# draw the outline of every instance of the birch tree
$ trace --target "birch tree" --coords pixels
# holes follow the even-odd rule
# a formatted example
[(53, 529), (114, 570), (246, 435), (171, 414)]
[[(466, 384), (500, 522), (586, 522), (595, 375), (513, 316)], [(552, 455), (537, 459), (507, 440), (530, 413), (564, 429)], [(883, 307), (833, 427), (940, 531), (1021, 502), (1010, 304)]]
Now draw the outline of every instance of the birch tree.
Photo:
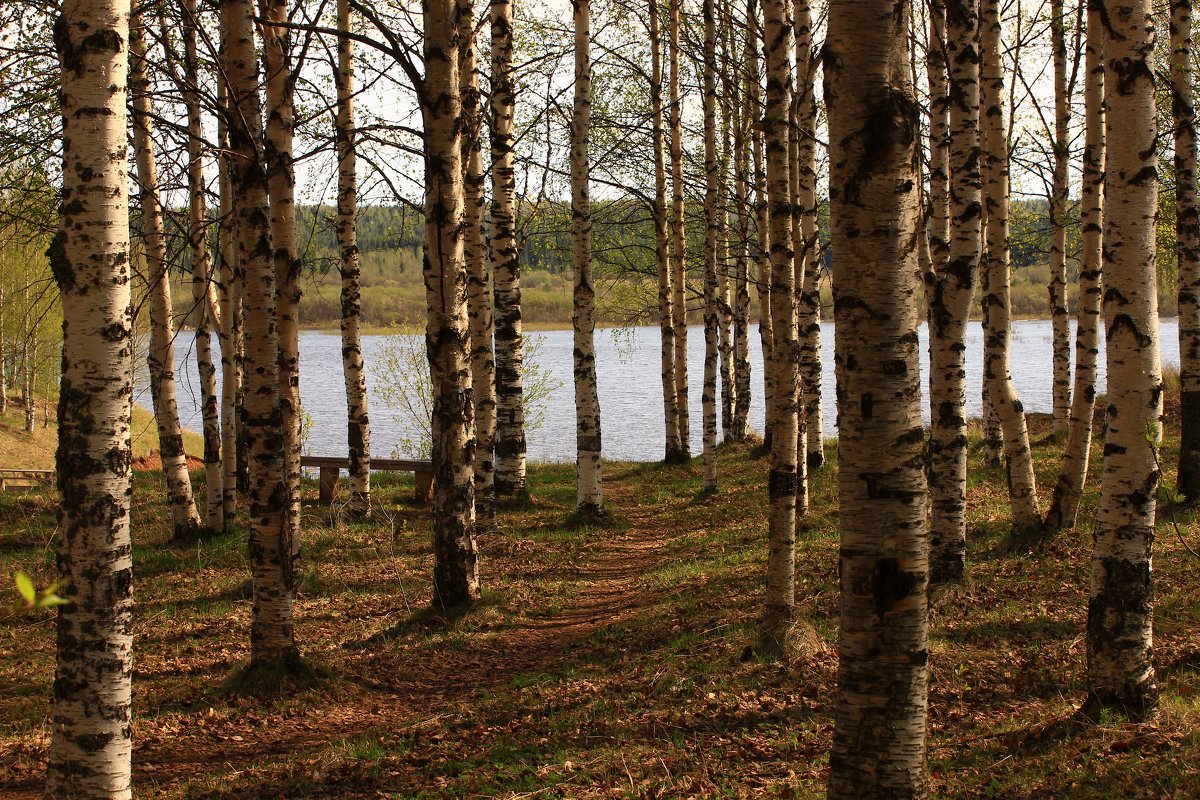
[(424, 270), (427, 310), (426, 344), (433, 390), (434, 554), (433, 600), (436, 607), (449, 608), (480, 599), (480, 585), (475, 528), (473, 466), (474, 454), (473, 419), (474, 415), (466, 302), (466, 270), (463, 238), (464, 204), (463, 171), (461, 165), (462, 110), (458, 32), (462, 29), (458, 15), (471, 13), (470, 3), (459, 5), (452, 0), (432, 0), (423, 6), (425, 75), (418, 83), (425, 142), (425, 242)]
[(176, 398), (174, 340), (172, 329), (172, 304), (169, 281), (169, 267), (155, 156), (153, 150), (153, 125), (145, 40), (140, 17), (136, 14), (130, 24), (130, 89), (132, 93), (134, 145), (140, 193), (142, 234), (144, 242), (150, 303), (151, 335), (148, 363), (161, 458), (174, 538), (184, 538), (194, 533), (201, 524), (192, 491)]
[(514, 153), (515, 149), (514, 119), (516, 96), (516, 85), (513, 61), (513, 0), (490, 0), (491, 46), (491, 167), (493, 191), (490, 212), (492, 230), (490, 244), (494, 290), (494, 348), (496, 369), (497, 425), (495, 452), (495, 491), (500, 496), (526, 494), (526, 447), (523, 399), (523, 346), (519, 255), (516, 238)]
[(570, 130), (571, 142), (570, 146), (572, 210), (571, 236), (574, 272), (573, 311), (577, 462), (577, 514), (585, 516), (600, 514), (603, 509), (601, 461), (601, 422), (594, 349), (595, 295), (590, 257), (591, 235), (588, 158), (591, 99), (590, 24), (590, 0), (572, 0), (574, 28), (574, 99)]
[(464, 170), (464, 255), (467, 277), (467, 297), (476, 444), (473, 465), (476, 524), (479, 531), (492, 532), (496, 527), (493, 449), (496, 425), (495, 365), (493, 351), (493, 318), (483, 224), (485, 181), (481, 144), (483, 112), (478, 80), (474, 13), (461, 12), (459, 16), (460, 76), (463, 109), (462, 166)]
[(1050, 281), (1048, 285), (1049, 303), (1052, 322), (1052, 435), (1058, 440), (1068, 435), (1071, 398), (1070, 329), (1067, 302), (1067, 214), (1069, 201), (1070, 123), (1070, 98), (1074, 80), (1068, 81), (1066, 28), (1062, 0), (1051, 0), (1051, 40), (1055, 111), (1053, 154), (1054, 162), (1049, 212), (1050, 234)]
[[(947, 135), (948, 209), (944, 229), (937, 210), (944, 198), (935, 196), (931, 243), (936, 272), (926, 283), (930, 336), (930, 382), (932, 417), (929, 478), (932, 506), (931, 545), (931, 582), (935, 585), (962, 580), (965, 572), (966, 532), (967, 437), (965, 341), (979, 270), (982, 210), (979, 126), (979, 7), (976, 0), (957, 0), (946, 5), (946, 61), (949, 65)], [(938, 263), (942, 252), (947, 260)]]
[[(335, 133), (338, 157), (337, 234), (341, 280), (341, 331), (343, 375), (346, 391), (350, 495), (349, 506), (350, 512), (364, 517), (370, 514), (371, 436), (368, 396), (366, 388), (361, 338), (361, 271), (357, 238), (357, 217), (358, 195), (357, 180), (354, 41), (348, 36), (339, 36), (338, 41), (338, 63), (336, 72), (337, 110)], [(337, 0), (338, 30), (349, 34), (352, 20), (349, 0)]]
[(1177, 484), (1178, 490), (1190, 503), (1200, 499), (1200, 208), (1197, 203), (1197, 153), (1195, 111), (1192, 86), (1191, 0), (1172, 0), (1170, 24), (1171, 65), (1169, 70), (1173, 120), (1176, 223), (1176, 252), (1178, 279), (1178, 310), (1181, 398), (1181, 442)]
[(672, 241), (671, 261), (672, 265), (672, 312), (674, 335), (674, 369), (677, 419), (682, 460), (687, 461), (691, 458), (688, 373), (687, 366), (686, 272), (685, 189), (683, 179), (682, 110), (680, 63), (681, 0), (668, 0), (669, 111), (670, 153), (672, 180), (672, 212), (671, 219)]
[(982, 171), (986, 209), (986, 253), (984, 262), (988, 275), (986, 310), (987, 320), (984, 366), (984, 377), (993, 407), (999, 419), (1004, 439), (1004, 450), (1014, 531), (1040, 530), (1042, 521), (1037, 502), (1036, 483), (1025, 415), (1011, 378), (1010, 365), (1010, 330), (1009, 163), (1003, 100), (1004, 83), (1000, 49), (1001, 27), (999, 0), (984, 0), (981, 4), (981, 29), (982, 49), (981, 86), (983, 166)]
[(908, 5), (876, 0), (847, 0), (831, 5), (823, 60), (830, 135), (832, 240), (834, 253), (835, 351), (839, 404), (839, 472), (841, 617), (838, 686), (828, 788), (829, 798), (923, 798), (929, 794), (926, 764), (928, 524), (920, 398), (916, 264), (919, 200), (917, 174), (920, 110), (911, 85), (907, 43)]
[(277, 294), (276, 317), (279, 351), (279, 381), (284, 479), (287, 491), (287, 524), (291, 528), (290, 543), (298, 548), (301, 522), (300, 477), (299, 307), (301, 295), (299, 284), (301, 266), (296, 239), (294, 149), (295, 108), (294, 91), (296, 76), (293, 61), (291, 35), (284, 25), (289, 19), (287, 0), (259, 0), (260, 13), (269, 23), (261, 26), (266, 112), (264, 149), (270, 208), (270, 236)]
[(766, 607), (760, 634), (760, 648), (767, 653), (778, 654), (786, 651), (794, 626), (794, 579), (795, 533), (798, 499), (805, 494), (803, 462), (797, 463), (798, 425), (798, 374), (794, 288), (795, 267), (792, 240), (792, 207), (787, 128), (792, 89), (792, 29), (787, 0), (764, 0), (763, 7), (767, 76), (766, 107), (762, 123), (766, 162), (771, 268), (770, 300), (774, 381), (771, 439), (771, 462), (768, 485), (770, 507), (766, 599)]
[(127, 66), (130, 6), (125, 0), (65, 0), (53, 31), (61, 69), (60, 99), (63, 129), (63, 181), (60, 228), (49, 253), (63, 308), (63, 357), (58, 410), (59, 440), (56, 461), (61, 513), (57, 541), (57, 562), (62, 594), (73, 602), (59, 608), (52, 722), (45, 795), (52, 800), (75, 798), (131, 798), (131, 694), (133, 630), (132, 551), (130, 534), (131, 462), (130, 445), (133, 335), (131, 309), (126, 138)]
[(229, 179), (236, 240), (233, 256), (244, 271), (242, 300), (244, 305), (244, 398), (240, 405), (248, 463), (247, 501), (250, 521), (249, 549), (253, 597), (251, 631), (251, 670), (290, 671), (300, 666), (299, 650), (295, 639), (293, 615), (297, 551), (291, 538), (299, 532), (289, 524), (282, 455), (279, 446), (283, 439), (280, 405), (279, 333), (275, 323), (276, 286), (269, 222), (269, 204), (260, 123), (262, 116), (254, 31), (254, 9), (250, 0), (225, 0), (221, 7), (222, 67), (228, 90)]
[(1105, 171), (1104, 308), (1108, 383), (1104, 465), (1093, 547), (1087, 629), (1088, 697), (1083, 710), (1094, 719), (1102, 708), (1118, 708), (1138, 718), (1155, 705), (1157, 692), (1153, 655), (1152, 544), (1154, 539), (1156, 490), (1159, 477), (1157, 451), (1163, 389), (1159, 359), (1155, 253), (1155, 222), (1157, 198), (1153, 11), (1149, 0), (1119, 0), (1104, 6), (1110, 33), (1105, 43), (1106, 167)]
[(703, 115), (705, 184), (706, 188), (704, 208), (705, 235), (704, 246), (704, 325), (705, 347), (702, 397), (703, 451), (703, 485), (705, 491), (715, 492), (717, 488), (716, 453), (717, 435), (717, 409), (716, 404), (719, 325), (717, 287), (719, 223), (717, 205), (721, 190), (716, 145), (716, 28), (714, 0), (703, 0)]
[(1081, 245), (1075, 353), (1075, 371), (1068, 438), (1064, 446), (1062, 465), (1046, 517), (1046, 528), (1052, 531), (1074, 526), (1088, 469), (1096, 389), (1099, 320), (1101, 309), (1102, 240), (1105, 142), (1104, 79), (1104, 30), (1100, 5), (1089, 1), (1087, 12), (1084, 88), (1084, 132), (1085, 140), (1081, 197)]
[(665, 462), (669, 464), (684, 463), (689, 459), (681, 443), (675, 368), (675, 335), (673, 306), (672, 273), (666, 196), (667, 192), (664, 117), (662, 94), (662, 43), (659, 20), (659, 0), (648, 0), (648, 26), (651, 54), (650, 96), (655, 183), (653, 210), (655, 233), (655, 249), (658, 278), (657, 286), (665, 433)]

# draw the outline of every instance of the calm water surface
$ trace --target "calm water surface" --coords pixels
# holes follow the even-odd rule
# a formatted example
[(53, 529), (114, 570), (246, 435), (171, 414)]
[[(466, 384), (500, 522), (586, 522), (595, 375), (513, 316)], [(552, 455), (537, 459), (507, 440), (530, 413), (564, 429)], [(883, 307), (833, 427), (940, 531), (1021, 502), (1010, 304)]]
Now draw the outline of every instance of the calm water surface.
[[(596, 344), (604, 455), (608, 459), (649, 461), (663, 458), (663, 424), (658, 327), (640, 327), (597, 331)], [(314, 423), (305, 448), (310, 454), (341, 455), (346, 452), (346, 407), (338, 333), (303, 332), (300, 339), (302, 405)], [(552, 331), (532, 334), (543, 338), (539, 362), (561, 384), (548, 400), (544, 426), (528, 435), (529, 459), (536, 461), (573, 461), (575, 445), (571, 331)], [(1012, 374), (1020, 397), (1028, 412), (1050, 412), (1052, 403), (1051, 322), (1047, 320), (1015, 321), (1012, 331)], [(397, 444), (415, 434), (399, 410), (384, 406), (378, 392), (378, 377), (373, 367), (387, 336), (367, 336), (362, 338), (368, 373), (373, 449), (375, 456), (410, 455)], [(192, 348), (193, 332), (179, 332), (176, 347), (178, 393), (184, 426), (200, 432), (199, 386)], [(692, 451), (701, 453), (701, 389), (704, 345), (702, 327), (691, 326), (688, 337), (688, 350)], [(978, 323), (969, 328), (968, 357), (968, 406), (971, 417), (981, 414), (982, 334)], [(822, 324), (824, 373), (823, 392), (826, 436), (835, 436), (833, 357), (833, 324)], [(755, 326), (750, 336), (752, 381), (751, 428), (759, 433), (763, 431), (762, 366), (760, 340)], [(1161, 345), (1163, 366), (1178, 366), (1178, 322), (1172, 318), (1161, 320)], [(927, 375), (927, 331), (921, 326), (922, 372)], [(1105, 391), (1103, 349), (1100, 356), (1099, 392)], [(150, 398), (143, 388), (137, 402), (149, 407)], [(928, 397), (922, 398), (925, 421), (929, 419)]]

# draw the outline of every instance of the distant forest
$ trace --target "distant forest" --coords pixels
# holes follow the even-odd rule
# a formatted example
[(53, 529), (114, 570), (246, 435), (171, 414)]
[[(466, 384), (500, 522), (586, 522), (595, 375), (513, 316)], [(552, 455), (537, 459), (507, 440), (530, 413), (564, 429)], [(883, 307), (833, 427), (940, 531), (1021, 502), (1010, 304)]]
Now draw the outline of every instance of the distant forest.
[[(424, 237), (422, 213), (402, 205), (370, 205), (359, 208), (358, 232), (362, 265), (363, 321), (374, 328), (423, 320), (425, 299), (421, 273), (421, 248)], [(601, 284), (599, 315), (606, 324), (650, 322), (655, 312), (653, 230), (648, 208), (634, 200), (594, 202), (594, 255)], [(520, 235), (524, 319), (532, 325), (569, 326), (571, 315), (571, 280), (569, 207), (548, 202), (523, 209)], [(308, 206), (297, 208), (298, 236), (305, 263), (301, 320), (308, 327), (336, 327), (340, 316), (340, 283), (332, 206)], [(1047, 261), (1050, 233), (1047, 201), (1040, 199), (1014, 199), (1011, 216), (1013, 314), (1029, 317), (1048, 316), (1047, 286), (1051, 275)], [(699, 269), (703, 242), (698, 218), (688, 224), (689, 264), (696, 268), (689, 289), (689, 304), (697, 323), (701, 306)], [(1069, 288), (1073, 293), (1077, 277), (1078, 217), (1073, 212), (1068, 233)], [(1160, 208), (1160, 254), (1173, 253), (1173, 208)], [(1160, 259), (1160, 286), (1174, 285), (1173, 257)], [(1174, 314), (1174, 292), (1160, 292), (1160, 307), (1163, 314)], [(822, 241), (828, 241), (827, 206), (821, 205)], [(830, 252), (822, 258), (827, 271), (834, 268)], [(828, 284), (822, 290), (826, 305), (831, 302)], [(690, 207), (700, 211), (699, 198)]]

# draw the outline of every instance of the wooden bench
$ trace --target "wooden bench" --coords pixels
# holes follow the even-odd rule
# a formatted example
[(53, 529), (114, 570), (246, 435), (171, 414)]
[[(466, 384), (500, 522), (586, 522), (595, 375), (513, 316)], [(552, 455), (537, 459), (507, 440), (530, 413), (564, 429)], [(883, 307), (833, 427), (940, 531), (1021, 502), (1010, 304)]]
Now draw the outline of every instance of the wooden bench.
[(43, 484), (48, 485), (53, 483), (56, 474), (54, 470), (34, 469), (11, 469), (5, 468), (0, 470), (0, 491), (15, 490), (28, 490)]
[[(433, 466), (431, 461), (399, 459), (371, 458), (371, 471), (389, 471), (414, 472), (416, 483), (414, 497), (419, 501), (430, 502), (432, 498), (433, 477)], [(320, 482), (319, 497), (321, 503), (331, 503), (336, 492), (341, 470), (349, 470), (349, 458), (333, 456), (301, 456), (301, 467), (319, 468)]]

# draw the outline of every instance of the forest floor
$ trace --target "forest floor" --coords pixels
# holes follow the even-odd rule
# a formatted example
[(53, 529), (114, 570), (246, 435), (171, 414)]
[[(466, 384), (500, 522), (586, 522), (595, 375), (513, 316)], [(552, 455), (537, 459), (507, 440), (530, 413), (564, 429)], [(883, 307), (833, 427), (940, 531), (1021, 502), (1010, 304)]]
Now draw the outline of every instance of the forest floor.
[[(226, 679), (248, 656), (249, 593), (244, 532), (176, 544), (169, 541), (158, 473), (136, 472), (133, 517), (137, 582), (134, 759), (136, 796), (160, 798), (561, 798), (822, 797), (836, 688), (838, 611), (835, 458), (812, 478), (812, 512), (798, 535), (797, 612), (817, 632), (818, 647), (785, 664), (761, 660), (748, 653), (760, 607), (766, 550), (766, 460), (744, 444), (719, 449), (720, 493), (701, 495), (699, 465), (605, 464), (605, 498), (620, 519), (616, 527), (570, 530), (564, 525), (575, 498), (573, 466), (531, 466), (531, 505), (501, 509), (501, 532), (480, 537), (485, 598), (467, 613), (447, 620), (430, 611), (429, 510), (413, 502), (411, 478), (376, 475), (376, 516), (362, 524), (316, 503), (315, 484), (305, 487), (304, 571), (295, 611), (301, 648), (320, 677), (270, 698), (234, 693)], [(1044, 543), (1015, 541), (1009, 533), (1003, 473), (972, 463), (969, 581), (940, 602), (931, 620), (929, 764), (934, 797), (1200, 798), (1200, 561), (1188, 555), (1165, 519), (1156, 546), (1156, 654), (1162, 693), (1159, 713), (1141, 725), (1115, 718), (1087, 726), (1071, 721), (1085, 694), (1086, 602), (1099, 451), (1078, 529)], [(45, 767), (54, 648), (53, 618), (46, 614), (0, 617), (0, 799), (39, 797)], [(25, 568), (41, 587), (53, 580), (54, 494), (0, 494), (0, 571)], [(1042, 442), (1036, 448), (1043, 497), (1052, 484), (1060, 448)], [(1191, 512), (1179, 515), (1183, 536), (1200, 545), (1200, 525)], [(1177, 441), (1168, 437), (1161, 460), (1172, 474)]]

